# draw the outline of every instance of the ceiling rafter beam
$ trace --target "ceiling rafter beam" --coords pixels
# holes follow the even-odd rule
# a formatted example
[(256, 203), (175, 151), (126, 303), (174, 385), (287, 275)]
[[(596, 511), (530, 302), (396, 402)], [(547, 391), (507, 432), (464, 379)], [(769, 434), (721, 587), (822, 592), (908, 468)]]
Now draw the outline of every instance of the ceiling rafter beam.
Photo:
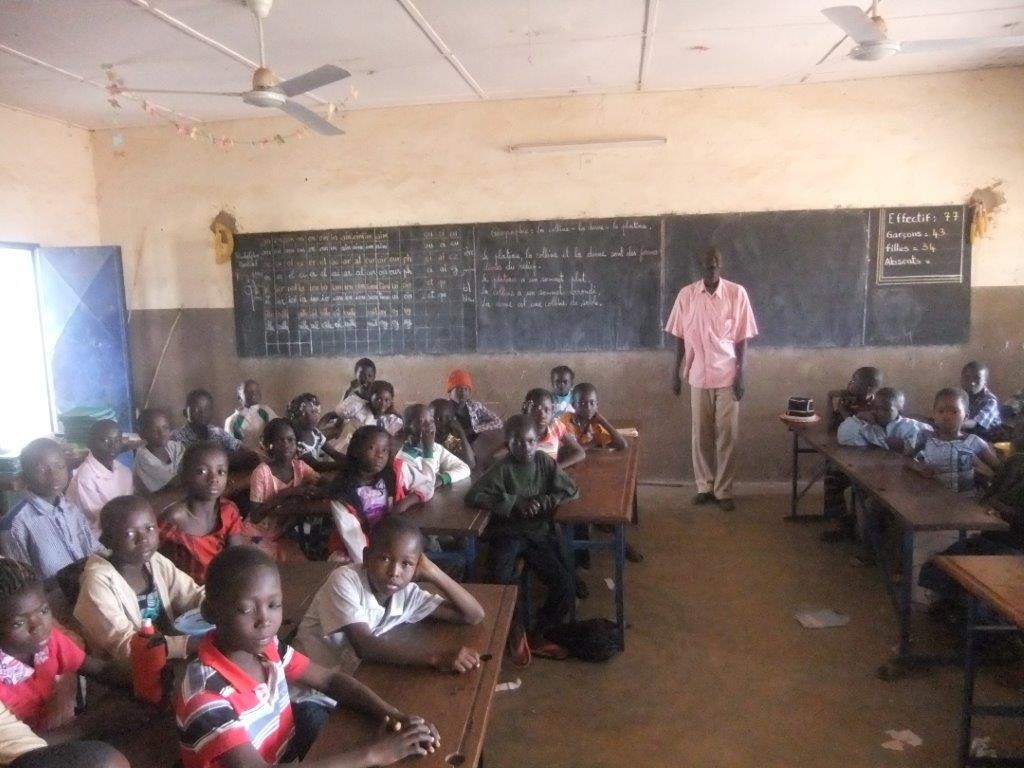
[(396, 0), (441, 54), (477, 95), (481, 99), (488, 99), (487, 94), (457, 56), (414, 4), (413, 0)]
[[(241, 53), (196, 29), (168, 13), (158, 8), (149, 0), (125, 0), (130, 4), (138, 7), (177, 31), (190, 37), (195, 40), (212, 48), (222, 54), (254, 70), (259, 68), (260, 64)], [(307, 93), (303, 95), (314, 100), (322, 105), (326, 105), (330, 101), (312, 93)]]
[(643, 91), (644, 83), (649, 67), (659, 4), (659, 0), (645, 0), (643, 27), (641, 37), (641, 47), (636, 90)]

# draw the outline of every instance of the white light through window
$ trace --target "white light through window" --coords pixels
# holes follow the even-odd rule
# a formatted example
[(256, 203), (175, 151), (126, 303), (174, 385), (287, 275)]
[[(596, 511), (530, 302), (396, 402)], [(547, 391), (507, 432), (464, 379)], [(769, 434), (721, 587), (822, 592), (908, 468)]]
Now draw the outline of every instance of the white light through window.
[(9, 361), (0, 383), (0, 454), (18, 453), (25, 444), (38, 437), (49, 435), (52, 431), (50, 396), (37, 296), (32, 250), (0, 246), (0, 328), (4, 329), (4, 358)]

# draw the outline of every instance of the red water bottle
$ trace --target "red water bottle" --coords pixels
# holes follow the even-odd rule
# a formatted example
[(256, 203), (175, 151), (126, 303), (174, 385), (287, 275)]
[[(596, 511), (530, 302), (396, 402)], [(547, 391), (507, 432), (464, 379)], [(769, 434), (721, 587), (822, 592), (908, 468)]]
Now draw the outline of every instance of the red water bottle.
[(144, 618), (138, 632), (131, 640), (130, 652), (134, 693), (137, 699), (156, 705), (162, 704), (164, 692), (161, 674), (167, 660), (167, 649), (165, 641), (151, 646), (150, 641), (155, 634), (152, 619)]

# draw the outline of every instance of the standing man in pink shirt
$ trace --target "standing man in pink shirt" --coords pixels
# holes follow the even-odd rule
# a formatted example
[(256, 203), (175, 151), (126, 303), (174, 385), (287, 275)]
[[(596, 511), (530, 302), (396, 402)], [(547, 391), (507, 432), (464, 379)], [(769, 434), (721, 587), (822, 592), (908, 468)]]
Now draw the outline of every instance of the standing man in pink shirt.
[(692, 458), (697, 491), (692, 503), (705, 504), (716, 501), (722, 510), (731, 511), (736, 509), (731, 495), (735, 464), (733, 455), (738, 432), (739, 403), (744, 393), (743, 367), (747, 340), (757, 335), (757, 327), (746, 290), (740, 285), (721, 278), (722, 255), (716, 246), (711, 246), (700, 259), (702, 279), (680, 289), (664, 330), (677, 338), (677, 351), (671, 386), (676, 395), (680, 395), (683, 376), (690, 385), (692, 418), (691, 437)]

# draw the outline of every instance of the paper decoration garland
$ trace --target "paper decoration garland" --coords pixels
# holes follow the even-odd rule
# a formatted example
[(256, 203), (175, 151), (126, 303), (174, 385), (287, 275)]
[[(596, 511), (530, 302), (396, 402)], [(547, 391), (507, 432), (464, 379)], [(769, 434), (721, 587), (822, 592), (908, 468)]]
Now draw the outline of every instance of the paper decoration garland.
[[(163, 119), (174, 126), (178, 135), (196, 141), (200, 141), (224, 149), (230, 149), (236, 146), (263, 148), (272, 144), (283, 145), (289, 140), (302, 138), (310, 131), (305, 125), (287, 133), (276, 133), (272, 136), (258, 139), (236, 139), (223, 135), (213, 134), (185, 116), (171, 109), (154, 104), (140, 97), (127, 88), (124, 81), (109, 63), (101, 66), (105, 73), (108, 83), (105, 89), (108, 95), (108, 103), (115, 109), (121, 109), (120, 99), (126, 98), (138, 103), (146, 113)], [(124, 154), (125, 136), (119, 130), (113, 134), (112, 142), (116, 155)], [(350, 85), (349, 95), (341, 104), (341, 108), (358, 98), (358, 89)], [(330, 101), (327, 105), (326, 119), (330, 121), (339, 110), (339, 106)]]

